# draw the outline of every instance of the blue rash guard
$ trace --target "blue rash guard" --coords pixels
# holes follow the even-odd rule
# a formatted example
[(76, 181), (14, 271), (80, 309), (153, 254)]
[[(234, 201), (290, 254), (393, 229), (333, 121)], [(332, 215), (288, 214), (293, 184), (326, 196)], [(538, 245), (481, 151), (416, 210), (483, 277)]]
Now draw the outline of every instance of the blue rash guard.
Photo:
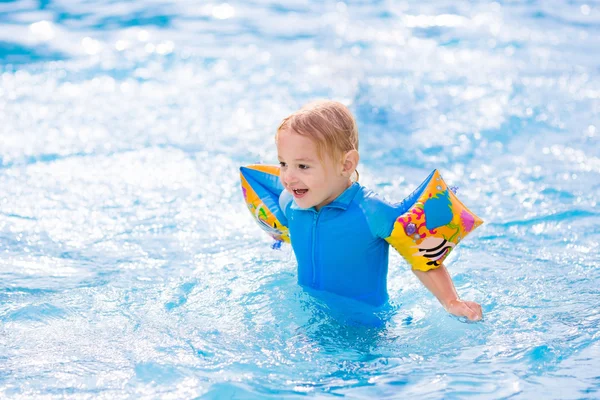
[(332, 202), (317, 211), (313, 208), (303, 209), (297, 206), (289, 192), (283, 191), (278, 201), (285, 215), (291, 241), (298, 265), (298, 281), (300, 285), (317, 290), (322, 290), (377, 306), (384, 304), (388, 301), (387, 281), (389, 245), (384, 239), (390, 236), (396, 218), (407, 210), (404, 202), (397, 205), (388, 204), (371, 191), (357, 183), (354, 183)]

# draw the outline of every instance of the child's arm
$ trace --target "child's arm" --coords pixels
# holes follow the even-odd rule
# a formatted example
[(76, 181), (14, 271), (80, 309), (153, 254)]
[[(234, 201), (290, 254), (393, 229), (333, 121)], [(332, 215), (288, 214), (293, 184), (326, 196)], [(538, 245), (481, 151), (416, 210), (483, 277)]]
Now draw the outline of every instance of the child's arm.
[(448, 312), (456, 316), (463, 316), (472, 321), (476, 321), (482, 319), (482, 307), (476, 302), (460, 300), (450, 276), (444, 265), (439, 266), (441, 267), (426, 272), (417, 270), (412, 270), (427, 289), (435, 296)]

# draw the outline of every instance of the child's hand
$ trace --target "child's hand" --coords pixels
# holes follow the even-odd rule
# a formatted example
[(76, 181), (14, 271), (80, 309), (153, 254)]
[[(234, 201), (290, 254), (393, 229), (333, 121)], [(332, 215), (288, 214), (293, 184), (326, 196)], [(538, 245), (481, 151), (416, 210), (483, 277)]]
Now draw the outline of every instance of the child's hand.
[(459, 317), (465, 317), (471, 321), (478, 321), (482, 319), (482, 308), (478, 303), (470, 301), (463, 301), (459, 299), (453, 283), (446, 267), (443, 265), (438, 268), (427, 271), (412, 270), (421, 281), (436, 297), (448, 312)]
[(449, 304), (445, 307), (448, 312), (456, 316), (461, 317), (465, 317), (472, 321), (478, 321), (482, 319), (482, 307), (478, 303), (471, 301), (463, 301), (459, 299), (456, 299), (449, 302)]

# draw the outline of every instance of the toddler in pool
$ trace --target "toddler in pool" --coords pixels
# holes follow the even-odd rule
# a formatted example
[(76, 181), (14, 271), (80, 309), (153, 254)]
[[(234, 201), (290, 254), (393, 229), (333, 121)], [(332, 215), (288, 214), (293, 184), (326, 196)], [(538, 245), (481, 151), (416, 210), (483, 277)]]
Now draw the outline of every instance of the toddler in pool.
[[(284, 119), (277, 130), (276, 141), (280, 170), (280, 180), (286, 190), (282, 192), (279, 202), (287, 220), (291, 242), (298, 264), (298, 280), (300, 285), (316, 290), (322, 290), (377, 306), (384, 304), (388, 301), (387, 281), (389, 244), (384, 240), (392, 231), (395, 218), (407, 209), (406, 204), (389, 204), (358, 183), (358, 173), (356, 169), (359, 161), (357, 125), (352, 114), (343, 104), (332, 101), (319, 101), (307, 105)], [(482, 307), (475, 302), (460, 299), (448, 272), (443, 264), (427, 271), (412, 270), (416, 276), (439, 301), (449, 313), (474, 321), (482, 319)]]

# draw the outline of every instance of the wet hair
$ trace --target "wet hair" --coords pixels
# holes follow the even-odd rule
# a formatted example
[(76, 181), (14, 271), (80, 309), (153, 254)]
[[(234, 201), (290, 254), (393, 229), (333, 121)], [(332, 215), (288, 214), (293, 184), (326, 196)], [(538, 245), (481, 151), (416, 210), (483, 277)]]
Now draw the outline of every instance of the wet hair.
[[(358, 151), (359, 140), (357, 124), (350, 110), (340, 102), (326, 100), (321, 100), (306, 104), (299, 110), (284, 118), (277, 130), (276, 141), (280, 131), (289, 130), (312, 139), (316, 145), (318, 155), (322, 161), (325, 154), (331, 156), (334, 161), (341, 161), (345, 153), (352, 150)], [(355, 170), (357, 182), (359, 177), (358, 171)]]

